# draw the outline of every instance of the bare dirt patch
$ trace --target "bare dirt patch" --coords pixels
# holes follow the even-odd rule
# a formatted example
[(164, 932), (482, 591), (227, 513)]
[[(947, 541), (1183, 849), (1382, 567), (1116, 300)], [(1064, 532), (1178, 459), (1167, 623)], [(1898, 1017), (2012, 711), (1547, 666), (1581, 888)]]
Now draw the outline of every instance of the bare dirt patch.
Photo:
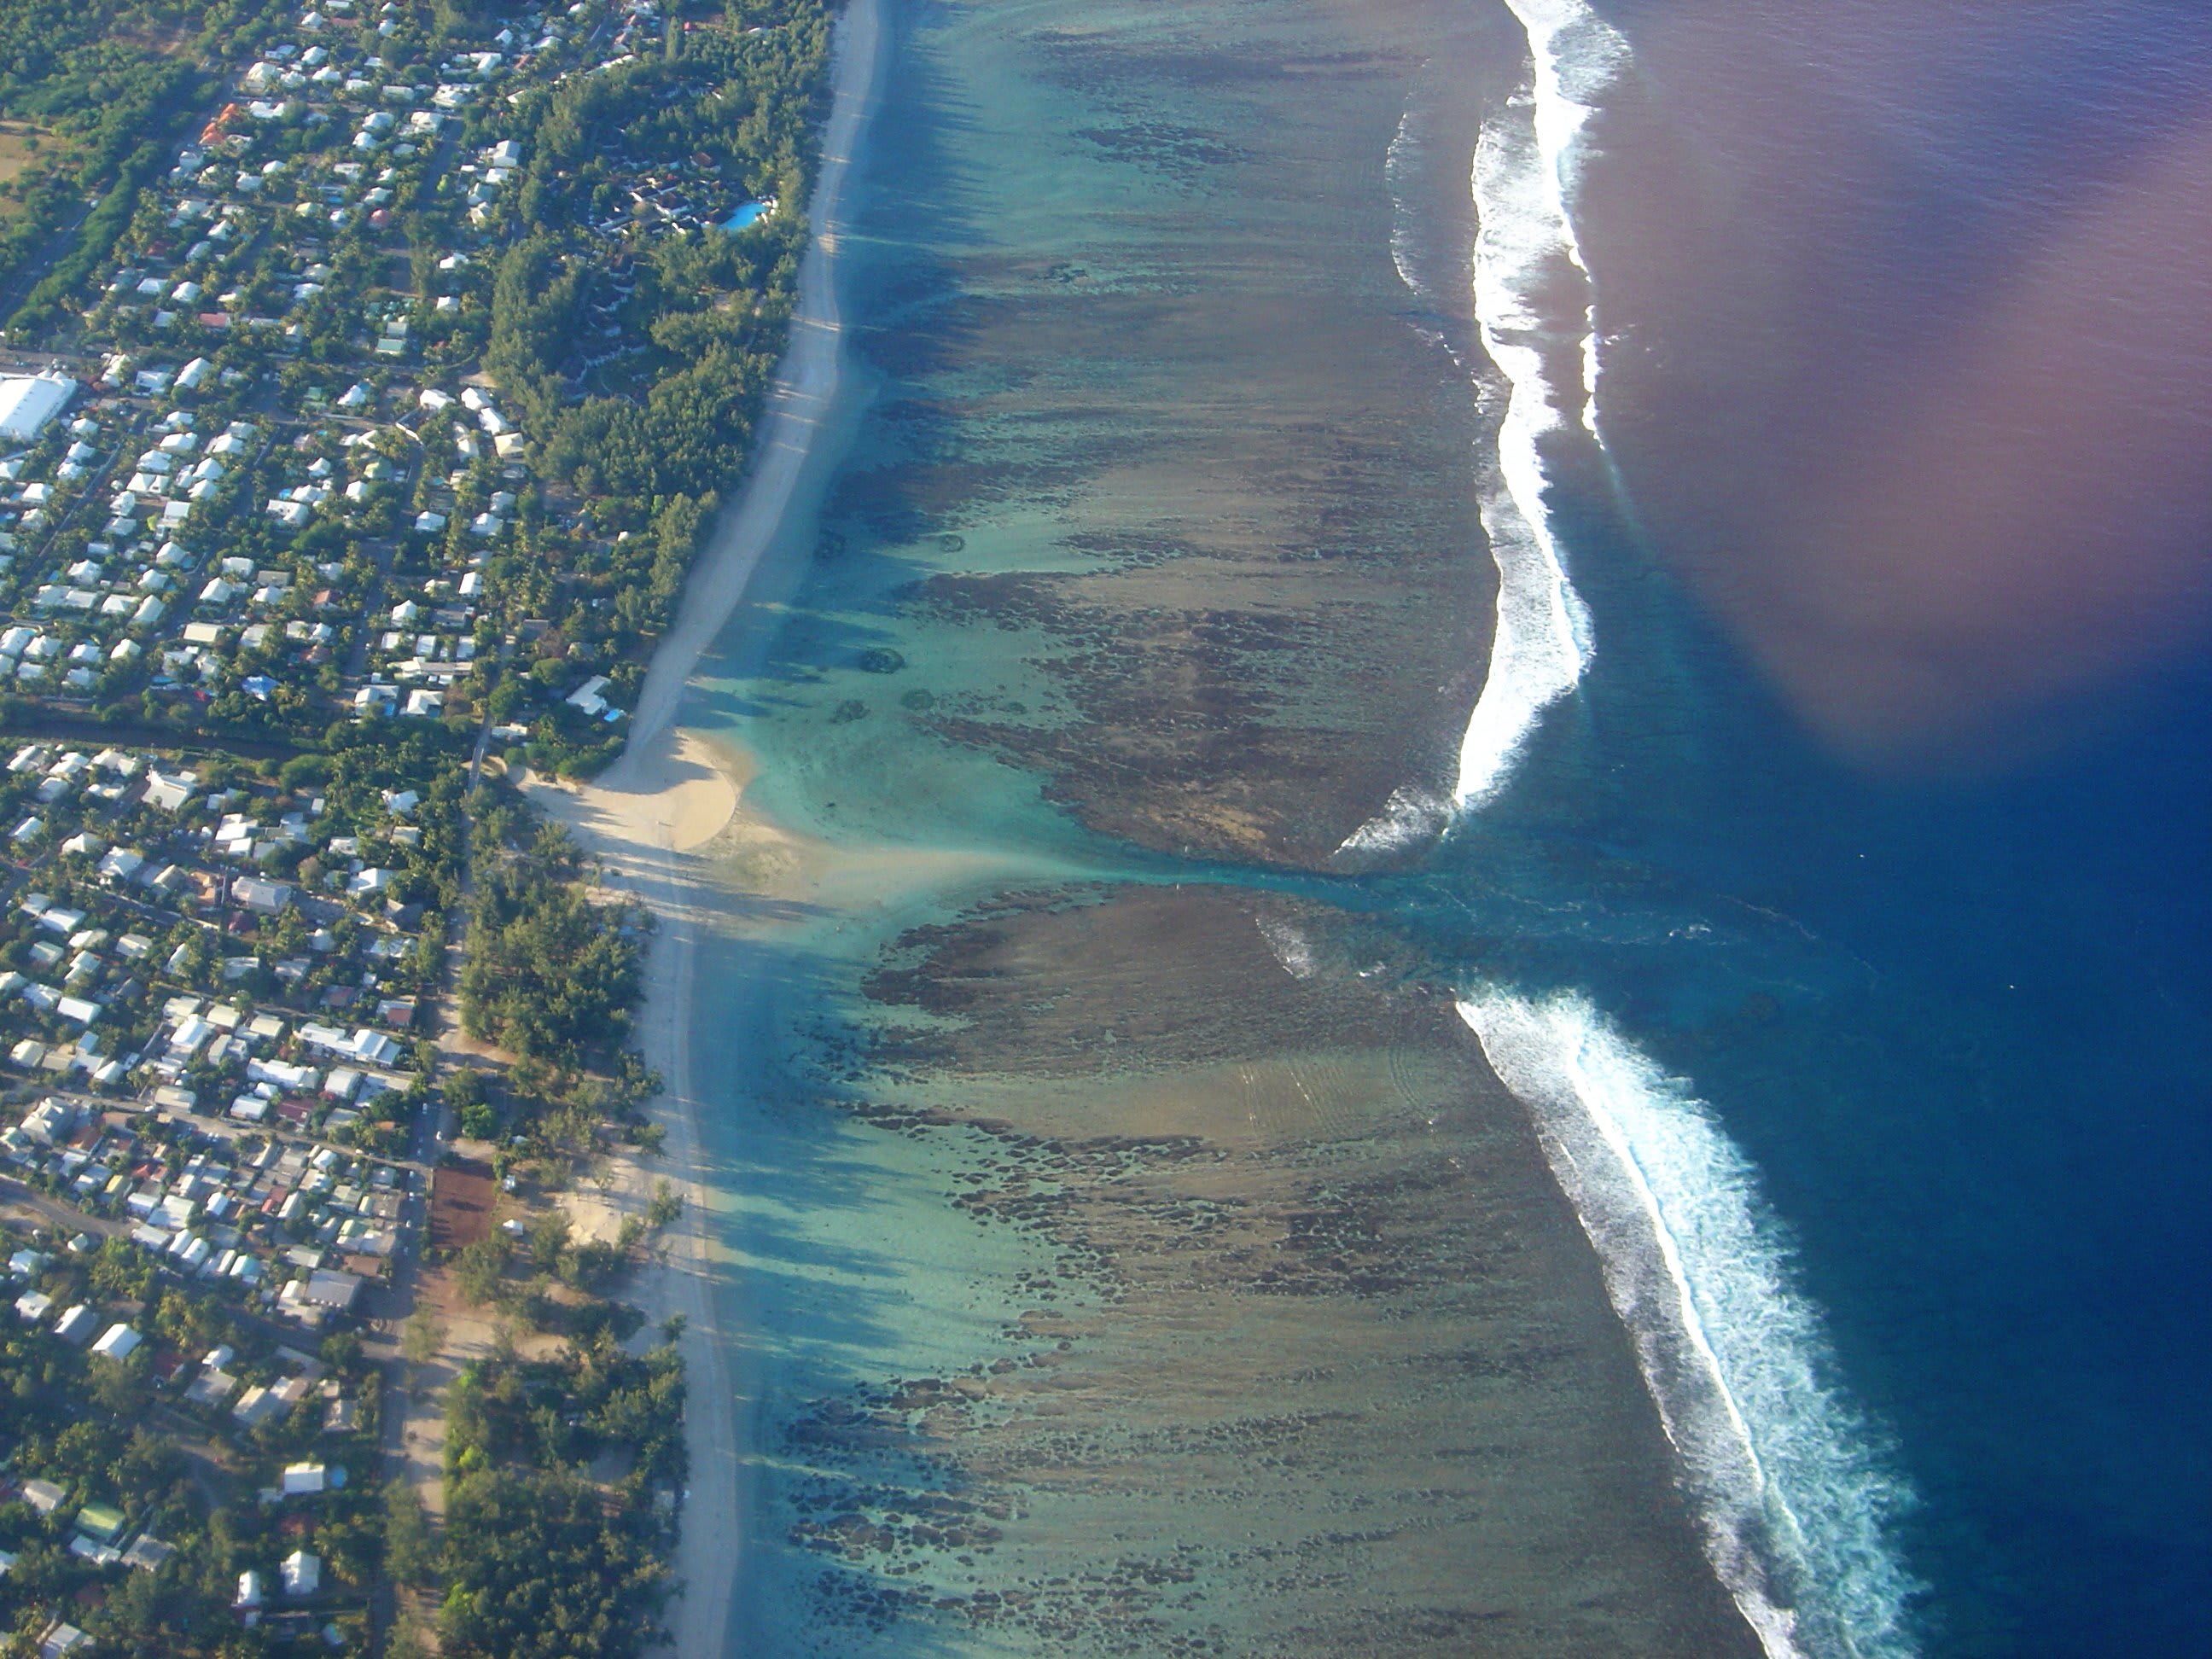
[(495, 1199), (494, 1176), (490, 1166), (472, 1161), (438, 1167), (433, 1173), (431, 1184), (430, 1242), (434, 1249), (455, 1251), (489, 1237)]

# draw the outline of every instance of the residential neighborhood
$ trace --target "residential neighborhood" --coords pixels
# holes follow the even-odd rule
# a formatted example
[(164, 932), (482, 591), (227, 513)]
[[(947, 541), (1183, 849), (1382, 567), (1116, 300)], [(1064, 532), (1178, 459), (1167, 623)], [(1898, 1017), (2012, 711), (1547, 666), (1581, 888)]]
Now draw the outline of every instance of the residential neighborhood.
[[(15, 1652), (388, 1652), (400, 1640), (489, 1656), (513, 1644), (445, 1594), (452, 1573), (542, 1571), (492, 1518), (515, 1491), (637, 1568), (604, 1575), (608, 1652), (641, 1651), (663, 1596), (680, 1471), (681, 1365), (609, 1292), (651, 1243), (642, 1221), (606, 1243), (568, 1242), (562, 1193), (639, 1135), (654, 1079), (625, 1042), (646, 924), (522, 799), (526, 776), (586, 777), (619, 752), (646, 664), (745, 450), (791, 313), (805, 185), (825, 80), (829, 17), (812, 0), (0, 0), (0, 30), (50, 44), (0, 87), (0, 117), (24, 123), (19, 174), (0, 164), (0, 1217), (14, 1288), (0, 1358), (22, 1380), (0, 1407), (0, 1646)], [(494, 1432), (482, 1409), (524, 1384), (570, 1407), (567, 1453)], [(463, 1354), (445, 1322), (470, 1307), (512, 1332), (509, 1348)], [(424, 1438), (474, 1449), (465, 1467), (410, 1455)], [(590, 1472), (607, 1446), (628, 1448), (623, 1480)]]

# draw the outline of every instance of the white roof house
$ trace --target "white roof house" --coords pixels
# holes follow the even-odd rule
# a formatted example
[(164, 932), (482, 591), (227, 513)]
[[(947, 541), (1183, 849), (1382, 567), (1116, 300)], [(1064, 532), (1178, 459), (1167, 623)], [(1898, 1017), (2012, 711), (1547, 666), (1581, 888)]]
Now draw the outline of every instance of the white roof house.
[(0, 441), (27, 441), (33, 439), (76, 393), (78, 383), (73, 379), (51, 371), (34, 375), (0, 377)]
[(288, 1496), (320, 1494), (327, 1489), (328, 1477), (326, 1467), (321, 1463), (301, 1462), (285, 1466), (282, 1474), (282, 1492)]
[(23, 1482), (22, 1493), (26, 1502), (41, 1516), (50, 1515), (66, 1501), (68, 1494), (64, 1488), (54, 1482), (42, 1479), (33, 1479)]
[(79, 1304), (66, 1310), (56, 1328), (56, 1333), (63, 1340), (80, 1347), (91, 1338), (93, 1329), (99, 1324), (99, 1315), (88, 1305)]
[(93, 1346), (91, 1351), (94, 1354), (123, 1361), (138, 1346), (142, 1340), (139, 1334), (128, 1324), (119, 1322), (112, 1325)]

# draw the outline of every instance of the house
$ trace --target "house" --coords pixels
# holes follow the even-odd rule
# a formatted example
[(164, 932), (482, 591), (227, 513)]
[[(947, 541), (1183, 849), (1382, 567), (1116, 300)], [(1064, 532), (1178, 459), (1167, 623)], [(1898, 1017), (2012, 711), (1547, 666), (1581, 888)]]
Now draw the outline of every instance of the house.
[(0, 377), (0, 441), (25, 444), (36, 439), (52, 418), (67, 404), (78, 388), (76, 380), (52, 371), (33, 375)]
[(54, 1146), (65, 1140), (76, 1124), (77, 1115), (75, 1108), (68, 1103), (49, 1097), (22, 1118), (21, 1127), (27, 1137), (41, 1146)]
[(190, 1403), (211, 1408), (221, 1405), (238, 1387), (237, 1379), (219, 1367), (206, 1368), (185, 1390), (185, 1398)]
[(596, 716), (603, 713), (608, 705), (603, 693), (610, 682), (606, 676), (593, 676), (571, 693), (565, 701), (587, 715)]
[(121, 1362), (127, 1359), (143, 1340), (128, 1323), (118, 1322), (112, 1325), (93, 1346), (91, 1351), (94, 1354)]
[(319, 1556), (301, 1550), (296, 1550), (279, 1565), (286, 1595), (295, 1599), (304, 1599), (316, 1595), (319, 1589), (320, 1562)]
[(258, 1609), (265, 1600), (262, 1577), (258, 1571), (247, 1571), (240, 1575), (233, 1606), (239, 1610)]
[(119, 884), (130, 880), (146, 862), (143, 854), (135, 849), (118, 848), (108, 852), (98, 866), (99, 873), (105, 878)]
[(175, 1553), (175, 1547), (149, 1534), (138, 1537), (122, 1554), (122, 1562), (137, 1571), (156, 1571)]
[(188, 771), (168, 775), (149, 769), (144, 799), (149, 805), (170, 813), (180, 812), (191, 799), (198, 779)]
[(67, 1500), (66, 1490), (54, 1482), (42, 1479), (33, 1479), (23, 1482), (22, 1495), (25, 1502), (41, 1516), (50, 1516)]
[(127, 1518), (122, 1510), (106, 1504), (91, 1503), (84, 1505), (77, 1514), (75, 1523), (77, 1530), (102, 1543), (111, 1543), (124, 1530)]
[(56, 1335), (71, 1346), (82, 1347), (90, 1341), (100, 1323), (100, 1315), (86, 1304), (78, 1304), (66, 1310), (56, 1328)]
[(282, 1492), (288, 1497), (320, 1494), (325, 1491), (329, 1484), (326, 1467), (321, 1463), (303, 1462), (287, 1465), (282, 1472)]
[(253, 877), (241, 877), (233, 881), (231, 891), (236, 902), (250, 911), (264, 915), (276, 915), (290, 908), (295, 892), (289, 884), (267, 881)]
[(276, 1399), (267, 1387), (257, 1385), (248, 1388), (240, 1396), (232, 1410), (234, 1419), (246, 1427), (252, 1428), (278, 1413), (283, 1408), (283, 1402)]
[(300, 1299), (311, 1304), (340, 1312), (350, 1311), (358, 1297), (364, 1280), (353, 1274), (332, 1269), (316, 1269), (309, 1277), (301, 1293)]

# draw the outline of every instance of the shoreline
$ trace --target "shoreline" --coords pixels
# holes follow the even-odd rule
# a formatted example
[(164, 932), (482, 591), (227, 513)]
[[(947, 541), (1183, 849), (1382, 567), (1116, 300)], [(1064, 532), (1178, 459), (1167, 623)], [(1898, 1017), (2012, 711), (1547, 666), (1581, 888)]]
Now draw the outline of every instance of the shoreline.
[(836, 264), (845, 175), (859, 144), (886, 59), (884, 0), (850, 0), (837, 23), (832, 64), (833, 107), (823, 131), (819, 171), (809, 213), (813, 236), (802, 260), (789, 341), (748, 472), (686, 581), (675, 624), (656, 648), (638, 699), (624, 752), (592, 787), (627, 793), (636, 787), (637, 770), (671, 726), (695, 666), (727, 623), (788, 510), (816, 437), (833, 407), (842, 381), (842, 325), (836, 289)]
[(659, 923), (647, 955), (635, 1035), (665, 1086), (647, 1111), (666, 1136), (656, 1169), (625, 1158), (605, 1200), (570, 1194), (569, 1205), (586, 1233), (641, 1210), (662, 1178), (684, 1199), (684, 1212), (664, 1237), (659, 1261), (640, 1274), (632, 1291), (652, 1328), (681, 1315), (689, 1479), (672, 1571), (678, 1589), (664, 1650), (687, 1659), (710, 1659), (728, 1650), (733, 1589), (744, 1547), (741, 1492), (746, 1453), (743, 1404), (752, 1392), (732, 1370), (715, 1313), (708, 1212), (712, 1187), (702, 1159), (689, 1037), (696, 946), (713, 899), (701, 872), (684, 863), (720, 835), (737, 816), (744, 776), (698, 738), (676, 730), (673, 720), (695, 667), (727, 624), (781, 526), (844, 380), (835, 264), (844, 184), (887, 61), (883, 0), (851, 0), (838, 21), (831, 70), (833, 96), (810, 214), (814, 232), (799, 274), (799, 306), (751, 465), (687, 580), (678, 617), (650, 662), (623, 753), (594, 781), (578, 787), (528, 779), (524, 793), (624, 881)]
[[(1142, 1439), (1071, 1457), (1052, 1436), (1068, 1407), (1225, 1449), (1309, 1419), (1334, 1425), (1297, 1455), (1389, 1510), (1407, 1549), (1364, 1562), (1375, 1589), (1348, 1609), (1322, 1574), (1269, 1597), (1224, 1549), (1212, 1606), (1258, 1632), (1347, 1652), (1431, 1602), (1446, 1608), (1440, 1651), (1502, 1597), (1621, 1651), (1738, 1650), (1749, 1633), (1699, 1557), (1694, 1524), (1675, 1507), (1664, 1437), (1582, 1233), (1534, 1152), (1525, 1120), (1455, 1018), (1310, 986), (1248, 906), (1139, 887), (1103, 903), (1019, 904), (932, 921), (898, 939), (947, 942), (944, 982), (914, 986), (925, 1012), (1003, 1013), (1002, 1051), (964, 1041), (954, 1066), (966, 1107), (916, 1100), (915, 1076), (872, 1115), (967, 1126), (1072, 1214), (1046, 1273), (1027, 1266), (1011, 1349), (958, 1355), (957, 1373), (927, 1340), (892, 1371), (925, 1390), (974, 1370), (957, 1391), (1007, 1408), (1006, 1424), (963, 1424), (944, 1408), (931, 1447), (963, 1527), (1024, 1513), (984, 1569), (927, 1540), (944, 1517), (902, 1511), (867, 1477), (866, 1435), (806, 1476), (807, 1548), (855, 1559), (847, 1532), (890, 1540), (859, 1564), (854, 1595), (927, 1567), (938, 1616), (997, 1624), (1008, 1590), (1027, 1598), (1094, 1538), (1133, 1522), (1185, 1552), (1222, 1548), (1227, 1528), (1189, 1526), (1200, 1504), (1221, 1501), (1288, 1555), (1343, 1546), (1297, 1480), (1254, 1502), (1244, 1468), (1141, 1468)], [(840, 417), (833, 196), (802, 272), (787, 388), (762, 427), (759, 465), (714, 535), (641, 689), (629, 747), (593, 786), (532, 792), (659, 916), (636, 1034), (668, 1087), (653, 1109), (686, 1208), (637, 1291), (651, 1317), (682, 1313), (691, 1402), (684, 1429), (693, 1470), (678, 1545), (671, 1652), (714, 1656), (753, 1638), (732, 1594), (790, 1582), (787, 1620), (817, 1611), (813, 1558), (741, 1533), (751, 1485), (779, 1520), (787, 1471), (750, 1458), (767, 1382), (818, 1448), (845, 1404), (875, 1425), (873, 1396), (799, 1389), (742, 1338), (814, 1313), (768, 1272), (738, 1281), (708, 1232), (708, 1201), (743, 1188), (706, 1170), (690, 1073), (743, 1077), (763, 1054), (775, 1018), (772, 985), (742, 969), (710, 989), (726, 1018), (689, 1027), (703, 929), (745, 927), (743, 896), (807, 896), (820, 913), (921, 849), (836, 849), (763, 822), (744, 796), (750, 768), (674, 725), (689, 678), (756, 580), (808, 475), (815, 432)], [(1070, 781), (1082, 802), (1139, 843), (1224, 842), (1260, 860), (1328, 853), (1343, 832), (1311, 790), (1270, 814), (1248, 782), (1104, 811), (1091, 755), (1032, 736), (1023, 759)], [(1264, 662), (1258, 643), (1193, 631), (1168, 639), (1159, 660), (1198, 668), (1196, 692), (1178, 703), (1157, 680), (1086, 707), (1096, 728), (1179, 729), (1178, 709), (1244, 737), (1246, 665)], [(1123, 574), (1110, 603), (1034, 582), (1007, 607), (1048, 631), (1177, 599), (1200, 563)], [(1346, 583), (1282, 573), (1273, 550), (1233, 537), (1200, 556), (1264, 574), (1268, 607), (1345, 610)], [(1389, 723), (1377, 708), (1291, 726), (1302, 776), (1313, 730), (1359, 753), (1328, 776), (1342, 794), (1402, 750), (1355, 740)], [(1019, 1616), (1028, 1637), (1056, 1643), (1127, 1609), (1075, 1589)], [(1189, 1048), (1183, 1062), (1141, 1077), (1113, 1065), (1098, 1034)], [(844, 1290), (857, 1308), (880, 1295), (885, 1340), (906, 1328), (926, 1286), (870, 1287), (860, 1273)], [(1316, 1189), (1303, 1159), (1319, 1145), (1341, 1145), (1364, 1173), (1348, 1192)], [(1358, 637), (1400, 638), (1407, 597), (1386, 581), (1353, 622)], [(1609, 1540), (1599, 1607), (1559, 1559), (1601, 1533)], [(1204, 996), (1154, 991), (1194, 956), (1234, 965)], [(1438, 1395), (1467, 1403), (1483, 1426), (1480, 1458), (1428, 1409)], [(1099, 1136), (1146, 1142), (1142, 1179), (1088, 1161)], [(1445, 641), (1394, 690), (1461, 685)], [(1024, 948), (961, 972), (967, 942), (1018, 927)], [(1159, 1216), (1214, 1218), (1220, 1249), (1199, 1249)], [(826, 193), (854, 137), (834, 116), (823, 146)], [(1029, 1225), (1039, 1219), (980, 1176), (974, 1200)], [(890, 918), (876, 894), (834, 927), (871, 934)], [(839, 39), (839, 115), (868, 46)], [(1329, 1013), (1338, 1042), (1282, 1023), (1293, 1005)], [(1404, 586), (1443, 592), (1456, 568), (1407, 562)], [(1345, 1359), (1330, 1367), (1293, 1364), (1317, 1329)], [(1131, 1392), (1127, 1379), (1189, 1373), (1188, 1393)], [(1317, 514), (1346, 487), (1334, 471), (1299, 496)], [(942, 736), (1006, 740), (1007, 727), (947, 720)], [(1073, 1010), (1058, 1062), (1039, 1051), (1062, 1002)], [(1110, 1274), (1117, 1313), (1083, 1310), (1098, 1272)], [(1470, 1555), (1493, 1566), (1465, 1585), (1439, 1562)], [(623, 1188), (641, 1206), (653, 1177), (626, 1161)], [(930, 1304), (956, 1320), (967, 1304), (948, 1281)], [(726, 1347), (713, 1320), (726, 1286), (734, 1338)], [(1471, 1243), (1486, 1272), (1469, 1277), (1451, 1252)], [(928, 969), (871, 973), (877, 993)], [(1435, 1515), (1439, 1468), (1458, 1504)], [(1005, 1465), (1036, 1472), (988, 1491)]]

